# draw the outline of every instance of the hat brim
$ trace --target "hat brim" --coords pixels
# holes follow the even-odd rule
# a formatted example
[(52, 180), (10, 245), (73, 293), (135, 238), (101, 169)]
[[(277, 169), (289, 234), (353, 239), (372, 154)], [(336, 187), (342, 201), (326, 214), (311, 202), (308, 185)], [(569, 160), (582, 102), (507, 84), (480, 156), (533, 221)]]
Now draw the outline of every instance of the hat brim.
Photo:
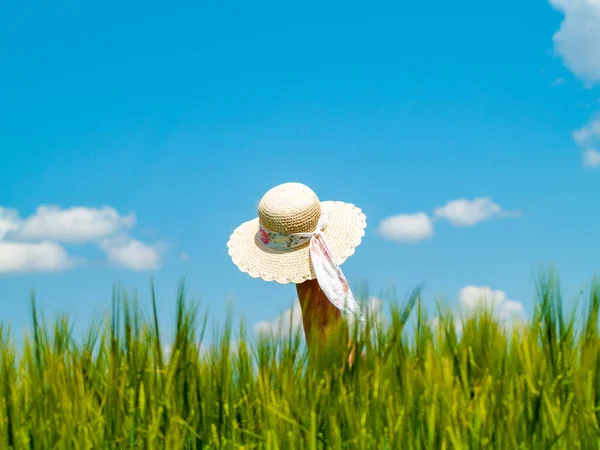
[[(260, 278), (266, 281), (273, 281), (283, 284), (293, 283), (297, 284), (317, 278), (310, 257), (308, 243), (295, 249), (285, 250), (273, 249), (265, 247), (258, 237), (259, 220), (255, 218), (239, 226), (232, 234), (227, 244), (231, 258), (236, 266), (243, 272), (254, 278)], [(324, 201), (320, 203), (322, 212), (327, 217), (327, 225), (322, 232), (336, 264), (341, 265), (348, 257), (352, 255), (365, 234), (366, 218), (361, 209), (352, 204), (338, 201)]]

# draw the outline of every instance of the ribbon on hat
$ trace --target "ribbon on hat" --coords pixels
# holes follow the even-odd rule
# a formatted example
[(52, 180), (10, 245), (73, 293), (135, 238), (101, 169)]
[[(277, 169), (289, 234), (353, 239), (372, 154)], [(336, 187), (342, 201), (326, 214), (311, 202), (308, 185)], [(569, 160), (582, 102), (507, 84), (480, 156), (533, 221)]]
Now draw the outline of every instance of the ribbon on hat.
[(364, 320), (358, 304), (354, 298), (347, 281), (341, 269), (334, 261), (324, 236), (323, 231), (326, 225), (326, 218), (323, 213), (320, 218), (315, 231), (289, 234), (278, 233), (267, 229), (259, 225), (258, 236), (262, 243), (269, 248), (281, 250), (289, 250), (310, 242), (309, 252), (319, 285), (331, 303), (342, 312), (351, 313), (358, 317), (361, 321)]

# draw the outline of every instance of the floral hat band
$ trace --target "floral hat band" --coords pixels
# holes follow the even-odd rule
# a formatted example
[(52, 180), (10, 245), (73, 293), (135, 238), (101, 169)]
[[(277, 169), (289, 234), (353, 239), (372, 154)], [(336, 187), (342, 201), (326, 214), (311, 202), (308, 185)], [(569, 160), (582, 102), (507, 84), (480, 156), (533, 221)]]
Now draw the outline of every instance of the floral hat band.
[(315, 231), (287, 234), (271, 231), (259, 224), (258, 236), (262, 243), (268, 248), (280, 250), (288, 250), (296, 248), (310, 242), (309, 252), (311, 261), (315, 271), (319, 285), (331, 303), (342, 312), (353, 314), (360, 320), (364, 320), (360, 307), (354, 298), (346, 279), (340, 267), (335, 263), (331, 252), (326, 242), (323, 231), (327, 224), (326, 214), (321, 214)]
[(326, 216), (322, 214), (314, 232), (306, 233), (298, 233), (288, 234), (271, 231), (259, 224), (258, 236), (260, 240), (266, 247), (281, 250), (293, 249), (303, 245), (310, 241), (313, 236), (322, 235), (322, 232), (327, 224)]

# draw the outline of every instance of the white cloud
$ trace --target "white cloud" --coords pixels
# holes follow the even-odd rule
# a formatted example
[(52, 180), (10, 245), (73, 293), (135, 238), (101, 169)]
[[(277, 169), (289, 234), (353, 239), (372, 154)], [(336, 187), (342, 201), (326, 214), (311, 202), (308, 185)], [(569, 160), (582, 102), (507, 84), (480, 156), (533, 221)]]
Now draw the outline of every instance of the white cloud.
[(299, 301), (295, 300), (291, 309), (288, 309), (271, 321), (260, 321), (254, 325), (254, 331), (257, 333), (268, 333), (272, 332), (277, 333), (281, 331), (285, 333), (289, 331), (291, 326), (294, 333), (302, 326), (302, 313)]
[(512, 216), (518, 215), (518, 212), (509, 212), (505, 211), (489, 197), (479, 197), (472, 200), (462, 199), (458, 199), (448, 202), (443, 206), (435, 209), (434, 214), (437, 218), (442, 218), (448, 220), (452, 225), (457, 226), (466, 227), (475, 225), (481, 222), (496, 218)]
[(450, 201), (443, 206), (436, 208), (433, 213), (433, 220), (424, 212), (412, 214), (401, 214), (384, 219), (380, 224), (378, 230), (380, 235), (386, 239), (398, 242), (414, 242), (430, 238), (434, 234), (434, 220), (445, 219), (455, 226), (467, 227), (495, 218), (516, 217), (521, 214), (517, 211), (505, 211), (489, 197), (479, 197), (472, 200), (464, 199), (458, 199)]
[(50, 242), (31, 243), (0, 241), (0, 272), (5, 273), (46, 272), (59, 271), (72, 267), (73, 262), (68, 255), (65, 249), (56, 243)]
[(565, 65), (575, 74), (588, 83), (600, 82), (600, 0), (550, 0), (550, 4), (556, 9), (564, 14), (564, 18), (559, 29), (553, 36), (555, 51), (562, 59)]
[[(561, 58), (566, 67), (581, 79), (588, 87), (600, 82), (600, 0), (549, 0), (551, 5), (565, 16), (553, 38), (555, 51)], [(597, 115), (586, 125), (572, 134), (580, 148), (583, 166), (589, 168), (600, 168), (600, 153), (598, 149), (600, 144), (600, 119)]]
[(379, 226), (379, 233), (385, 238), (392, 241), (401, 242), (414, 242), (427, 239), (434, 235), (433, 223), (427, 214), (421, 212), (413, 214), (401, 214), (384, 219)]
[(110, 207), (97, 208), (81, 207), (75, 207), (64, 209), (54, 205), (42, 205), (37, 208), (36, 213), (20, 223), (18, 229), (15, 233), (15, 237), (24, 240), (50, 240), (71, 243), (81, 243), (95, 241), (115, 234), (134, 225), (136, 220), (133, 214), (122, 216), (114, 209)]
[(555, 87), (566, 84), (567, 82), (565, 78), (560, 77), (556, 79), (551, 83), (552, 87)]
[(127, 268), (138, 271), (149, 270), (154, 270), (158, 268), (160, 259), (160, 255), (158, 249), (153, 246), (147, 245), (137, 240), (124, 236), (119, 236), (105, 239), (101, 242), (100, 246), (106, 253), (110, 261), (117, 267)]
[(600, 167), (600, 151), (593, 149), (588, 149), (583, 152), (583, 163), (585, 167), (594, 168)]
[(582, 163), (584, 167), (595, 168), (600, 167), (600, 151), (598, 151), (596, 146), (600, 145), (600, 115), (595, 115), (587, 124), (573, 132), (573, 138), (580, 148), (582, 152)]
[(584, 146), (588, 146), (593, 144), (600, 136), (600, 117), (596, 116), (581, 128), (573, 132), (573, 138), (579, 145)]
[(114, 208), (107, 206), (99, 208), (81, 207), (62, 208), (55, 205), (40, 205), (32, 215), (21, 220), (17, 210), (0, 207), (0, 243), (4, 244), (5, 254), (0, 257), (8, 258), (9, 253), (15, 260), (13, 264), (3, 259), (4, 270), (0, 267), (0, 271), (10, 272), (29, 271), (47, 271), (53, 268), (63, 269), (73, 266), (73, 259), (69, 257), (65, 249), (57, 243), (62, 242), (73, 245), (81, 245), (93, 242), (105, 251), (110, 261), (116, 266), (136, 270), (152, 270), (158, 267), (161, 253), (157, 247), (145, 244), (128, 236), (128, 231), (136, 222), (135, 214), (121, 215)]
[[(514, 326), (518, 324), (522, 324), (525, 320), (525, 315), (523, 306), (520, 302), (508, 299), (505, 292), (501, 290), (494, 290), (487, 286), (481, 286), (469, 285), (459, 290), (458, 296), (459, 310), (454, 310), (453, 315), (453, 322), (456, 332), (460, 333), (463, 327), (462, 318), (466, 319), (471, 316), (480, 308), (492, 311), (494, 319), (509, 330)], [(438, 329), (440, 322), (439, 317), (433, 317), (429, 322), (434, 329)], [(460, 310), (465, 314), (461, 318)]]
[(511, 322), (514, 320), (520, 320), (524, 318), (523, 305), (519, 302), (508, 299), (505, 292), (501, 290), (493, 290), (487, 286), (480, 286), (470, 285), (463, 288), (459, 291), (459, 299), (460, 305), (464, 308), (465, 312), (470, 313), (475, 312), (479, 307), (492, 308), (496, 318), (503, 322)]
[(191, 256), (187, 253), (183, 252), (180, 255), (180, 257), (181, 261), (185, 262), (189, 262), (191, 260)]
[(4, 208), (0, 206), (0, 242), (4, 239), (6, 235), (18, 229), (19, 223), (18, 212), (12, 209)]

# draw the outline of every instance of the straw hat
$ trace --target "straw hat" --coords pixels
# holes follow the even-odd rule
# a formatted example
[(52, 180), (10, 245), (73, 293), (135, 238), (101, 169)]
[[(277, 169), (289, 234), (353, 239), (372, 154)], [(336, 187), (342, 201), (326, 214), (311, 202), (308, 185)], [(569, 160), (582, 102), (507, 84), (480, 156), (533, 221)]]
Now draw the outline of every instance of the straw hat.
[[(275, 281), (282, 284), (291, 283), (299, 283), (317, 278), (310, 256), (309, 242), (290, 248), (272, 248), (266, 246), (270, 238), (300, 233), (312, 233), (324, 222), (322, 233), (334, 262), (339, 266), (353, 253), (365, 234), (366, 218), (360, 209), (352, 204), (336, 201), (320, 201), (316, 194), (308, 187), (299, 183), (284, 183), (269, 190), (260, 201), (258, 209), (258, 217), (242, 224), (232, 234), (228, 242), (229, 255), (240, 270), (255, 278), (261, 278), (266, 281)], [(292, 241), (288, 239), (283, 242), (288, 243)]]

